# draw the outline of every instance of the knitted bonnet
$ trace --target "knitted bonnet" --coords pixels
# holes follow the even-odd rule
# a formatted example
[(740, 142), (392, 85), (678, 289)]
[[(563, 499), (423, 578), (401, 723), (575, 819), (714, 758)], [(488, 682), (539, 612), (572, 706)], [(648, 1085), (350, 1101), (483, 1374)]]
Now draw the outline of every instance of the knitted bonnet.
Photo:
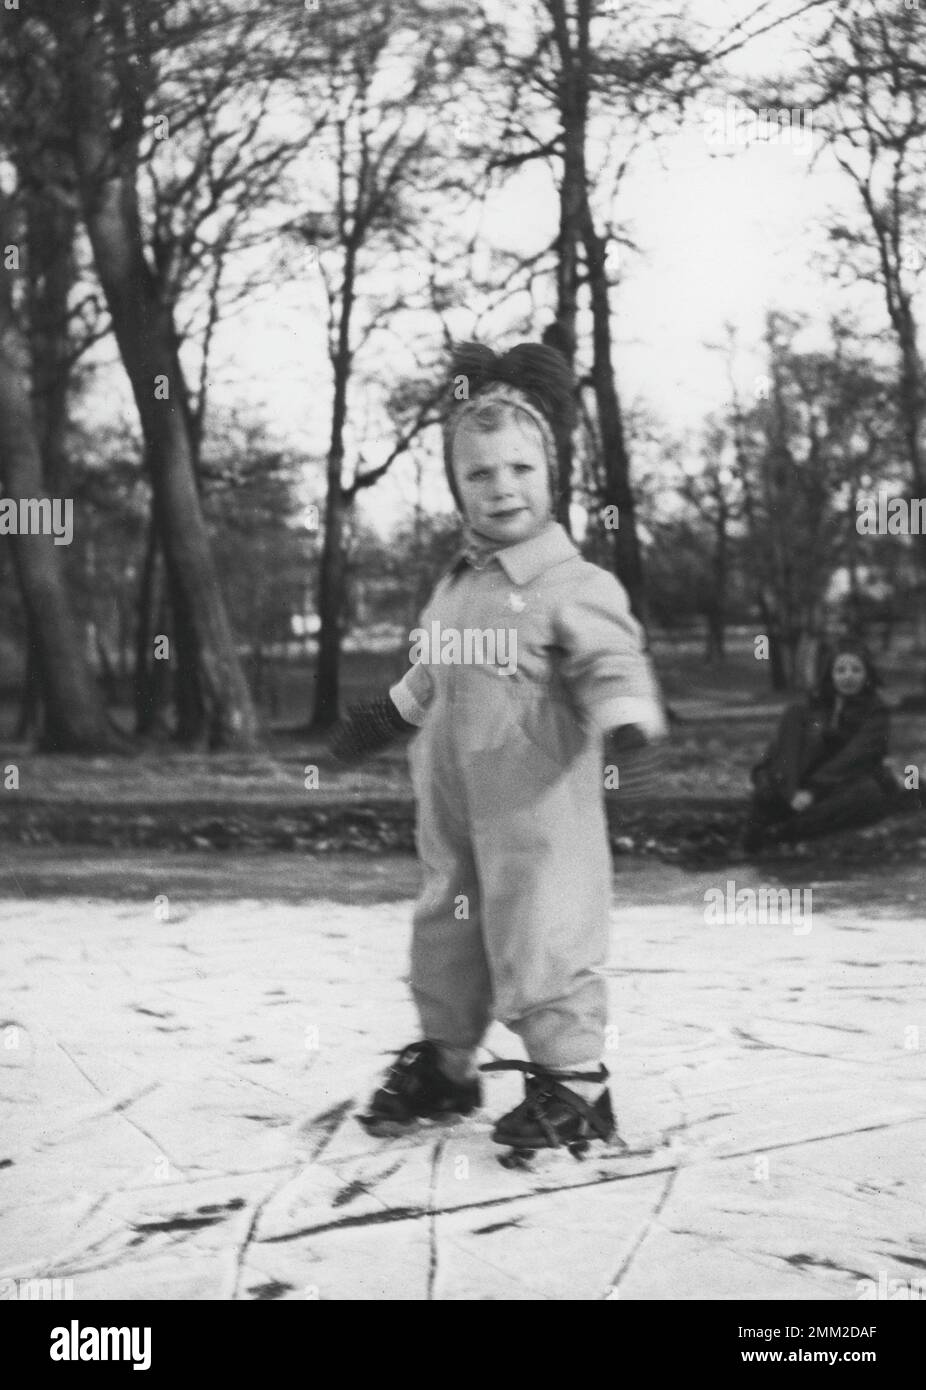
[(520, 343), (500, 355), (485, 345), (468, 341), (457, 346), (452, 355), (449, 371), (450, 404), (443, 426), (444, 460), (448, 483), (458, 508), (462, 508), (452, 465), (453, 442), (457, 431), (465, 420), (490, 403), (508, 406), (532, 420), (541, 434), (550, 478), (551, 496), (555, 499), (559, 491), (557, 437), (566, 436), (572, 427), (574, 407), (574, 379), (566, 359), (552, 347), (533, 343)]

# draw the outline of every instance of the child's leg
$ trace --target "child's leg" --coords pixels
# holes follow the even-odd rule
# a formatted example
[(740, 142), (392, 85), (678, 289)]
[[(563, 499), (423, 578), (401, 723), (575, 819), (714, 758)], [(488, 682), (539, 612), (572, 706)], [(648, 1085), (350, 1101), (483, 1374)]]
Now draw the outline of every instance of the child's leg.
[(492, 989), (483, 937), (480, 894), (469, 833), (461, 815), (460, 786), (446, 768), (421, 762), (416, 769), (416, 789), (418, 793), (418, 849), (425, 880), (413, 917), (411, 985), (424, 1036), (439, 1044), (442, 1068), (456, 1081), (475, 1075), (474, 1056), (490, 1021)]
[(538, 798), (504, 807), (501, 815), (486, 814), (477, 831), (476, 852), (483, 897), (484, 930), (495, 989), (495, 1015), (522, 1037), (530, 1060), (552, 1069), (594, 1071), (603, 1055), (608, 993), (601, 971), (608, 954), (612, 870), (603, 802), (599, 790), (599, 759), (595, 752), (577, 761), (565, 775), (549, 779)]

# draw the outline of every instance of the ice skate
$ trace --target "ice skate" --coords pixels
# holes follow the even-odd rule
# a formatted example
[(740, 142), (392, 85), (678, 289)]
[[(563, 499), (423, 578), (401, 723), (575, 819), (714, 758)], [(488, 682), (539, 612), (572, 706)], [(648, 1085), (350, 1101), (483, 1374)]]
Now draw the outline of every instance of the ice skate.
[(406, 1133), (422, 1121), (448, 1120), (469, 1114), (482, 1104), (482, 1088), (478, 1078), (457, 1083), (439, 1068), (439, 1052), (436, 1043), (426, 1040), (410, 1044), (401, 1050), (386, 1075), (383, 1084), (375, 1091), (366, 1113), (356, 1117), (370, 1133), (386, 1137)]
[(605, 1088), (594, 1104), (589, 1104), (566, 1084), (570, 1081), (605, 1082), (610, 1075), (603, 1064), (597, 1072), (556, 1071), (530, 1062), (503, 1061), (483, 1065), (481, 1071), (519, 1070), (525, 1073), (525, 1099), (498, 1121), (492, 1134), (493, 1141), (508, 1148), (509, 1152), (498, 1157), (503, 1166), (524, 1166), (541, 1150), (564, 1149), (577, 1158), (583, 1158), (593, 1140), (610, 1140), (615, 1132), (615, 1122), (609, 1090)]

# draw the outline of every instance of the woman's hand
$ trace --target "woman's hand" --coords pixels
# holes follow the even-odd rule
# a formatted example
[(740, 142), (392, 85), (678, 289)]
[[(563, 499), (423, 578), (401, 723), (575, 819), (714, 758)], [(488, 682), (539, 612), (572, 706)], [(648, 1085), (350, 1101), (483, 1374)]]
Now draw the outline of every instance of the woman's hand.
[(792, 798), (790, 804), (793, 810), (799, 813), (805, 810), (814, 803), (814, 795), (810, 790), (804, 789), (799, 789)]

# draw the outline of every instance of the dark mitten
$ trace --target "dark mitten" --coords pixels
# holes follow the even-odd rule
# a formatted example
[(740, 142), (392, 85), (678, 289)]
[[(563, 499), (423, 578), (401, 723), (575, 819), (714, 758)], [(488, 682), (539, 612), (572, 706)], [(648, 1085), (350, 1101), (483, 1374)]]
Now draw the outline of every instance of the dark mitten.
[(605, 790), (626, 798), (653, 794), (660, 790), (665, 759), (663, 742), (651, 743), (641, 729), (634, 725), (626, 725), (610, 730), (605, 739), (605, 769), (604, 784)]
[(337, 761), (346, 764), (356, 764), (388, 747), (400, 736), (414, 731), (414, 726), (403, 720), (389, 694), (349, 707), (347, 716), (336, 724), (330, 736), (328, 747), (331, 754)]

